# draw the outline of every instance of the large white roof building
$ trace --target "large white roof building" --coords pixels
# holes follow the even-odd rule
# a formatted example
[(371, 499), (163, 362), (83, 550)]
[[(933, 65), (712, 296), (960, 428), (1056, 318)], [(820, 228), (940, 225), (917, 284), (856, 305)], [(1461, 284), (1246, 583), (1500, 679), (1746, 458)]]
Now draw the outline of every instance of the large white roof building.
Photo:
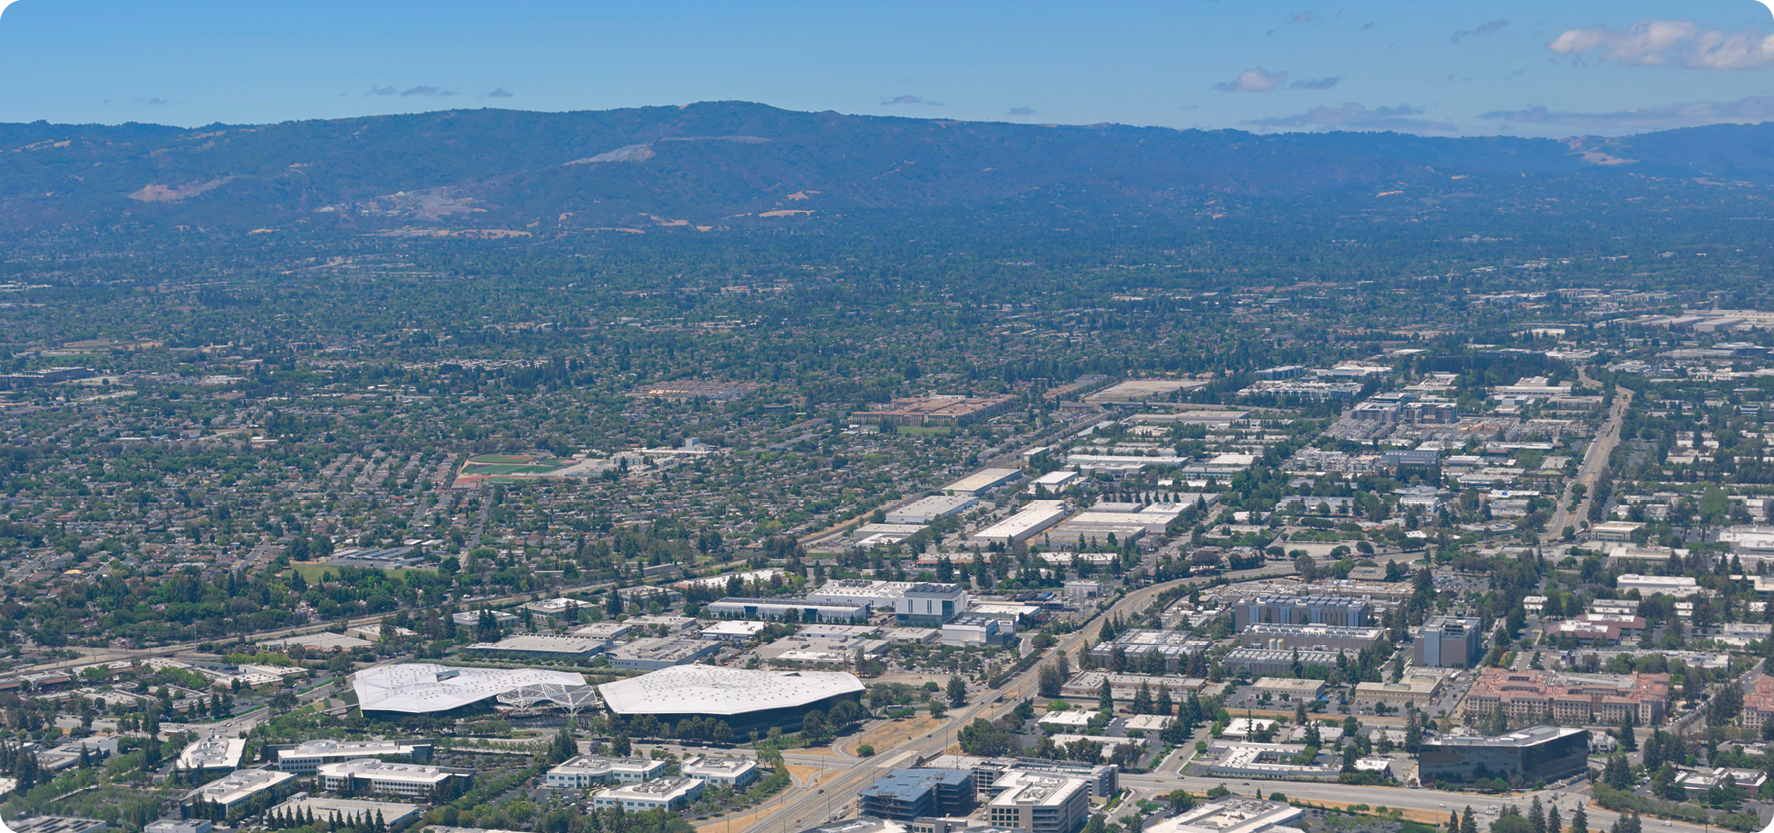
[(390, 712), (408, 714), (425, 714), (441, 712), (475, 704), (521, 688), (551, 685), (586, 686), (583, 674), (539, 669), (496, 669), (456, 668), (432, 664), (417, 663), (376, 667), (357, 672), (354, 679), (354, 687), (361, 709), (366, 712)]
[[(664, 717), (703, 716), (726, 718), (738, 728), (748, 722), (731, 718), (815, 707), (835, 698), (861, 695), (865, 687), (852, 673), (836, 672), (761, 671), (702, 665), (685, 665), (662, 669), (642, 676), (597, 686), (611, 713), (626, 717), (649, 715)], [(799, 723), (798, 715), (784, 721)]]

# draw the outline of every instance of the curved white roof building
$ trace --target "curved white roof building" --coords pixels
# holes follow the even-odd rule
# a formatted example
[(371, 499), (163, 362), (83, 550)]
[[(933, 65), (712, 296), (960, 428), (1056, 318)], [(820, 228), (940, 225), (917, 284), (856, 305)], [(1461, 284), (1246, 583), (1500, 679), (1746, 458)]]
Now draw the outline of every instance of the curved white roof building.
[(856, 699), (866, 688), (852, 673), (836, 672), (761, 671), (702, 665), (683, 665), (663, 669), (639, 677), (600, 685), (599, 691), (611, 713), (625, 717), (651, 715), (663, 720), (710, 716), (726, 719), (736, 730), (758, 724), (798, 726), (802, 714), (812, 708), (825, 708), (841, 699)]
[(415, 663), (376, 667), (357, 672), (354, 678), (354, 688), (362, 711), (407, 714), (429, 714), (449, 711), (478, 703), (522, 688), (547, 685), (570, 686), (586, 686), (585, 678), (580, 673), (535, 669), (498, 669), (458, 668), (432, 664)]

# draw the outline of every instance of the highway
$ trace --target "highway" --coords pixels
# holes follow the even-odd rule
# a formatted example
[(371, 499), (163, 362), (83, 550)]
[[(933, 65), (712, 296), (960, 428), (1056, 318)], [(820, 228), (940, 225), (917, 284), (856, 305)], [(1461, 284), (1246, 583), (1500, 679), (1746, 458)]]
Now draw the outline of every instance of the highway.
[[(1563, 539), (1564, 528), (1586, 519), (1601, 475), (1606, 469), (1613, 452), (1620, 440), (1624, 417), (1632, 402), (1633, 392), (1624, 388), (1617, 388), (1614, 402), (1608, 421), (1587, 449), (1577, 477), (1561, 496), (1556, 510), (1546, 528), (1541, 540), (1547, 542)], [(1583, 485), (1586, 491), (1581, 503), (1572, 511), (1570, 507), (1572, 493), (1577, 484)], [(1580, 370), (1580, 378), (1584, 385), (1597, 384)]]

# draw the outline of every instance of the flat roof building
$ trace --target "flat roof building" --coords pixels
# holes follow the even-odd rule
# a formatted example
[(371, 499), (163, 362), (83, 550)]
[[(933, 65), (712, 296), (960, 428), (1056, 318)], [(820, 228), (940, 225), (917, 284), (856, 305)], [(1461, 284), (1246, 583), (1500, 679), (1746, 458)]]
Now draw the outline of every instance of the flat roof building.
[(1151, 654), (1161, 658), (1166, 671), (1179, 672), (1186, 669), (1189, 657), (1212, 647), (1212, 641), (1191, 635), (1185, 632), (1153, 629), (1130, 629), (1116, 636), (1113, 641), (1094, 645), (1089, 654), (1091, 665), (1100, 668), (1111, 667), (1114, 653), (1119, 650), (1131, 667), (1143, 669)]
[(768, 598), (728, 597), (705, 606), (706, 613), (714, 617), (753, 620), (779, 620), (790, 618), (802, 622), (864, 622), (869, 618), (871, 607), (867, 604), (856, 604), (841, 602), (816, 601), (812, 598), (776, 597)]
[(1644, 673), (1621, 675), (1560, 673), (1526, 669), (1483, 668), (1479, 672), (1462, 706), (1467, 714), (1486, 715), (1500, 708), (1508, 717), (1518, 720), (1550, 720), (1567, 725), (1619, 725), (1630, 717), (1640, 726), (1653, 726), (1660, 722), (1668, 708), (1671, 692), (1670, 675)]
[(1695, 578), (1683, 576), (1655, 576), (1632, 574), (1624, 574), (1619, 576), (1616, 582), (1617, 589), (1623, 593), (1633, 590), (1638, 590), (1642, 598), (1657, 595), (1667, 595), (1679, 598), (1684, 598), (1702, 593)]
[(1437, 616), (1428, 619), (1418, 632), (1414, 650), (1416, 664), (1424, 667), (1471, 668), (1476, 666), (1484, 657), (1482, 620), (1471, 617)]
[(1191, 809), (1178, 816), (1147, 827), (1145, 833), (1267, 833), (1278, 828), (1291, 831), (1294, 824), (1304, 817), (1305, 811), (1289, 804), (1255, 799), (1226, 797)]
[(321, 765), (365, 758), (387, 759), (400, 758), (419, 763), (429, 761), (436, 743), (431, 740), (346, 741), (327, 739), (317, 739), (289, 745), (269, 745), (263, 748), (263, 754), (282, 771), (305, 773), (315, 772)]
[(202, 815), (207, 818), (210, 808), (217, 808), (227, 820), (235, 820), (266, 808), (276, 797), (293, 790), (297, 777), (294, 773), (265, 769), (244, 769), (204, 785), (187, 793), (180, 801), (182, 814), (188, 817)]
[(683, 637), (661, 637), (645, 639), (639, 639), (616, 647), (609, 651), (610, 661), (613, 667), (625, 670), (656, 670), (693, 663), (699, 660), (719, 653), (721, 646), (719, 642)]
[(1333, 596), (1289, 596), (1271, 595), (1239, 599), (1231, 605), (1234, 615), (1234, 632), (1241, 632), (1252, 625), (1262, 623), (1285, 624), (1318, 624), (1348, 627), (1361, 627), (1370, 624), (1372, 605), (1367, 599)]
[(1590, 735), (1587, 730), (1546, 726), (1537, 726), (1497, 737), (1436, 737), (1423, 739), (1418, 756), (1420, 779), (1426, 783), (1432, 780), (1459, 781), (1478, 778), (1496, 778), (1507, 780), (1517, 775), (1527, 782), (1554, 781), (1587, 771)]
[(247, 740), (240, 738), (211, 738), (192, 743), (182, 751), (176, 764), (177, 769), (185, 772), (232, 771), (240, 767)]
[(337, 817), (348, 822), (356, 822), (357, 829), (363, 829), (363, 824), (372, 823), (378, 817), (382, 818), (389, 830), (396, 830), (420, 818), (420, 807), (414, 804), (355, 799), (318, 797), (298, 794), (273, 809), (272, 813), (280, 817), (292, 817), (299, 814), (319, 820)]
[(960, 495), (975, 496), (1014, 482), (1022, 478), (1022, 470), (989, 468), (974, 473), (944, 487), (942, 491)]
[(987, 820), (992, 826), (1035, 833), (1072, 833), (1084, 823), (1089, 807), (1089, 791), (1084, 780), (1013, 770), (1002, 776), (993, 786), (998, 792), (987, 805)]
[(969, 594), (958, 584), (920, 583), (906, 590), (894, 603), (896, 623), (900, 626), (938, 627), (950, 621), (969, 606)]
[(1118, 701), (1131, 701), (1143, 684), (1154, 698), (1160, 689), (1168, 689), (1173, 702), (1183, 702), (1191, 692), (1198, 692), (1209, 686), (1206, 678), (1191, 678), (1167, 675), (1117, 674), (1099, 670), (1088, 670), (1079, 672), (1062, 686), (1061, 697), (1096, 699), (1105, 680), (1110, 684), (1111, 699)]
[(979, 543), (994, 543), (1009, 544), (1026, 541), (1053, 527), (1070, 513), (1064, 501), (1052, 500), (1037, 500), (1030, 502), (1016, 514), (974, 534), (972, 540)]
[(947, 769), (904, 769), (890, 772), (860, 793), (859, 813), (867, 815), (902, 821), (911, 821), (920, 817), (965, 815), (973, 809), (976, 791), (971, 771)]
[(995, 785), (1004, 774), (1013, 770), (1078, 779), (1086, 783), (1090, 797), (1107, 799), (1119, 792), (1118, 780), (1119, 768), (1112, 764), (1089, 763), (1069, 761), (1052, 761), (1044, 759), (1001, 757), (992, 758), (958, 755), (942, 755), (925, 762), (922, 769), (956, 769), (972, 771), (979, 801), (988, 800), (1002, 790)]
[(1238, 648), (1229, 652), (1222, 660), (1225, 666), (1241, 670), (1253, 676), (1292, 676), (1296, 661), (1302, 670), (1314, 666), (1335, 668), (1337, 657), (1346, 654), (1337, 650), (1325, 651), (1309, 649), (1286, 649), (1282, 650), (1247, 648)]
[(891, 608), (909, 589), (918, 586), (918, 582), (895, 582), (865, 579), (831, 579), (815, 591), (805, 594), (809, 602), (820, 604), (834, 604), (879, 609)]
[(596, 794), (593, 801), (594, 806), (600, 809), (617, 808), (627, 812), (641, 812), (652, 810), (676, 811), (686, 806), (702, 794), (706, 782), (698, 779), (672, 776), (641, 783), (623, 785), (603, 790)]
[(545, 779), (548, 787), (585, 788), (610, 784), (645, 782), (664, 775), (667, 765), (665, 761), (634, 757), (620, 758), (586, 755), (580, 755), (549, 769)]
[(978, 614), (963, 614), (942, 625), (941, 642), (950, 645), (968, 645), (998, 647), (1005, 645), (1014, 638), (1016, 627), (1012, 621)]
[(323, 789), (350, 795), (369, 793), (427, 801), (432, 800), (442, 794), (464, 790), (472, 783), (473, 771), (416, 764), (388, 762), (374, 759), (360, 759), (344, 762), (322, 764), (316, 769), (317, 780)]
[(1264, 677), (1257, 680), (1252, 687), (1253, 691), (1259, 694), (1267, 694), (1287, 702), (1296, 700), (1304, 702), (1318, 699), (1323, 692), (1324, 684), (1321, 680)]
[(1355, 627), (1315, 624), (1283, 624), (1258, 622), (1247, 627), (1239, 636), (1239, 642), (1243, 647), (1278, 649), (1305, 648), (1364, 650), (1379, 641), (1383, 635), (1383, 630), (1376, 627)]
[(104, 820), (52, 815), (39, 815), (18, 820), (5, 825), (16, 833), (96, 833), (107, 829), (108, 825)]
[(1381, 703), (1401, 707), (1407, 704), (1422, 707), (1432, 702), (1440, 695), (1444, 681), (1439, 675), (1413, 675), (1404, 677), (1398, 682), (1365, 682), (1357, 684), (1354, 694), (1356, 702), (1369, 703)]
[(941, 517), (962, 513), (978, 505), (978, 499), (973, 495), (938, 495), (926, 497), (885, 513), (885, 523), (890, 524), (923, 525), (928, 524)]
[(736, 788), (750, 784), (758, 778), (758, 769), (755, 762), (747, 758), (710, 756), (697, 756), (683, 760), (680, 765), (680, 772), (687, 777), (697, 778), (713, 783)]
[(500, 654), (523, 657), (554, 659), (575, 659), (592, 657), (602, 653), (610, 647), (608, 639), (593, 637), (538, 634), (514, 634), (494, 643), (483, 643), (466, 646), (465, 650), (485, 654)]

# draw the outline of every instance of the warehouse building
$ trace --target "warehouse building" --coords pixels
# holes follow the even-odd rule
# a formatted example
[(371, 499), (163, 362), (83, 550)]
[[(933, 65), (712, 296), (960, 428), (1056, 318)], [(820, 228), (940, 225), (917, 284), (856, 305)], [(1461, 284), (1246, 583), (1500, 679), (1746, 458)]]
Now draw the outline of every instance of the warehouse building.
[(688, 665), (668, 668), (642, 676), (601, 685), (598, 689), (611, 713), (628, 719), (647, 714), (671, 724), (688, 717), (713, 717), (726, 721), (737, 734), (780, 726), (786, 733), (798, 730), (803, 714), (812, 709), (827, 711), (840, 700), (857, 701), (865, 688), (857, 678), (845, 672), (764, 671), (702, 665)]
[(1454, 737), (1424, 738), (1418, 756), (1420, 779), (1424, 781), (1460, 781), (1485, 778), (1509, 779), (1518, 775), (1526, 782), (1550, 782), (1586, 772), (1588, 763), (1589, 735), (1588, 730), (1539, 726), (1496, 737)]
[(719, 654), (721, 642), (681, 637), (659, 637), (635, 640), (612, 649), (609, 653), (610, 662), (614, 668), (626, 670), (657, 670), (694, 663), (698, 660)]
[(713, 617), (754, 620), (779, 620), (790, 618), (800, 622), (826, 622), (855, 623), (867, 621), (871, 608), (866, 604), (859, 605), (850, 603), (817, 601), (812, 598), (777, 597), (772, 598), (727, 597), (706, 606), (705, 611)]
[(937, 495), (924, 498), (885, 513), (885, 523), (897, 525), (926, 525), (941, 517), (962, 513), (978, 505), (979, 501), (975, 496), (959, 495)]
[(1030, 502), (1018, 513), (973, 535), (972, 540), (977, 543), (986, 544), (995, 543), (1007, 545), (1027, 541), (1055, 526), (1067, 516), (1069, 511), (1064, 501), (1050, 500), (1036, 500)]
[(1021, 479), (1023, 473), (1017, 469), (1008, 469), (988, 468), (972, 474), (945, 487), (941, 490), (956, 495), (975, 496), (991, 491)]

